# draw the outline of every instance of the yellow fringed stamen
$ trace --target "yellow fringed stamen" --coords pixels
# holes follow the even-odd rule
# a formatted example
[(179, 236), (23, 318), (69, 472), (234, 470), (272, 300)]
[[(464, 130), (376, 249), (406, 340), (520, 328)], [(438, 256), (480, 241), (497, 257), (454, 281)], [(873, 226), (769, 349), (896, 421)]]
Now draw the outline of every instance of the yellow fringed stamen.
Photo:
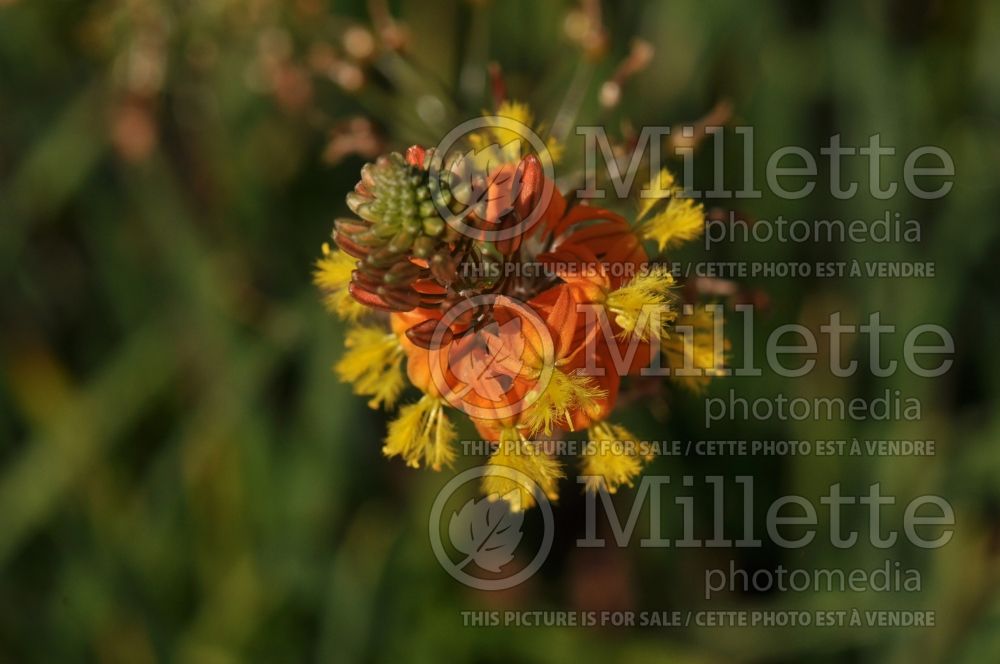
[(711, 312), (702, 307), (692, 313), (679, 316), (675, 322), (675, 332), (665, 339), (661, 347), (671, 368), (671, 377), (684, 387), (696, 392), (705, 389), (718, 368), (724, 366), (730, 343), (724, 338), (720, 344), (716, 344), (715, 319)]
[(645, 342), (652, 338), (661, 339), (664, 334), (664, 326), (670, 323), (676, 315), (671, 306), (673, 296), (671, 292), (674, 282), (672, 275), (664, 269), (652, 269), (638, 275), (627, 284), (607, 295), (605, 305), (622, 331), (621, 336), (626, 337), (633, 334)]
[[(665, 168), (658, 176), (658, 185), (650, 184), (649, 190), (665, 193), (660, 197), (641, 198), (635, 229), (642, 239), (655, 241), (660, 251), (672, 246), (697, 238), (704, 230), (704, 206), (690, 198), (681, 197), (682, 190), (674, 184), (673, 178)], [(654, 212), (659, 203), (665, 200), (666, 204), (660, 211)]]
[(638, 442), (633, 435), (623, 426), (602, 422), (591, 427), (588, 443), (581, 457), (582, 475), (587, 476), (585, 488), (589, 491), (596, 491), (603, 487), (613, 495), (621, 485), (633, 486), (632, 480), (640, 474), (645, 459), (640, 453)]
[[(523, 134), (523, 130), (513, 125), (488, 127), (468, 135), (467, 139), (475, 151), (487, 150), (485, 154), (479, 155), (476, 163), (483, 166), (487, 165), (487, 159), (496, 159), (508, 163), (516, 163), (525, 155), (524, 150), (534, 149)], [(534, 125), (534, 116), (528, 104), (515, 101), (503, 101), (495, 112), (483, 111), (484, 116), (497, 115), (530, 128), (537, 134), (543, 134), (543, 127)], [(549, 158), (553, 164), (559, 162), (564, 152), (564, 146), (553, 137), (549, 137), (545, 143)], [(494, 146), (499, 146), (499, 150), (488, 150)]]
[(648, 195), (640, 197), (637, 218), (641, 219), (645, 217), (659, 201), (669, 198), (673, 193), (675, 189), (675, 181), (673, 175), (665, 168), (658, 173), (655, 180), (651, 181), (644, 191), (650, 192)]
[(313, 277), (314, 284), (323, 292), (323, 303), (328, 310), (345, 320), (354, 321), (366, 312), (366, 308), (351, 296), (348, 290), (352, 272), (356, 266), (356, 260), (347, 254), (333, 249), (325, 242), (322, 247), (323, 257), (317, 260)]
[(527, 103), (508, 100), (501, 103), (497, 110), (496, 115), (517, 121), (527, 126), (531, 126), (534, 120), (534, 116), (529, 105)]
[(576, 410), (592, 413), (599, 407), (598, 400), (607, 396), (607, 392), (597, 387), (592, 378), (574, 373), (568, 374), (558, 369), (553, 369), (548, 383), (537, 393), (529, 393), (528, 398), (531, 405), (527, 410), (524, 422), (528, 430), (533, 433), (543, 431), (546, 435), (550, 434), (554, 425), (560, 423), (572, 428), (571, 411)]
[(538, 444), (527, 440), (514, 429), (505, 429), (502, 433), (496, 449), (489, 459), (482, 483), (482, 491), (491, 500), (508, 500), (512, 511), (517, 512), (531, 507), (537, 502), (532, 488), (510, 477), (501, 474), (493, 469), (504, 466), (524, 475), (534, 483), (551, 501), (558, 498), (558, 480), (564, 476), (561, 466), (553, 457), (544, 452)]
[(454, 441), (458, 435), (445, 414), (443, 400), (426, 395), (417, 402), (401, 407), (397, 418), (389, 424), (388, 431), (382, 451), (388, 457), (401, 456), (407, 465), (416, 468), (423, 463), (437, 472), (445, 465), (451, 465), (455, 458)]
[(402, 364), (404, 357), (404, 350), (395, 335), (378, 326), (357, 326), (348, 331), (345, 342), (346, 351), (334, 368), (341, 380), (353, 384), (354, 394), (372, 396), (368, 403), (370, 408), (392, 407), (405, 386), (405, 379)]

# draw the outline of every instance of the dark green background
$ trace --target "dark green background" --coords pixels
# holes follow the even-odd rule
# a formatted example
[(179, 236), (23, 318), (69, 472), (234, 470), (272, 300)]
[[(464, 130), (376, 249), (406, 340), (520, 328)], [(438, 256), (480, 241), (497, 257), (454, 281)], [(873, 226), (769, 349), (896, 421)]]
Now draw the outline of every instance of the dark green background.
[[(391, 8), (411, 36), (407, 58), (387, 55), (363, 67), (364, 85), (352, 94), (309, 67), (317, 43), (340, 49), (340, 34), (351, 24), (371, 25), (363, 2), (0, 1), (0, 644), (0, 662), (350, 662), (354, 661), (983, 662), (1000, 660), (1000, 418), (996, 260), (1000, 253), (1000, 4), (986, 1), (700, 2), (605, 3), (603, 18), (611, 45), (606, 56), (587, 65), (562, 28), (571, 4), (559, 2), (396, 2)], [(768, 330), (795, 320), (816, 327), (837, 309), (856, 322), (876, 310), (903, 330), (927, 321), (947, 326), (957, 343), (955, 366), (944, 378), (832, 379), (821, 371), (794, 382), (774, 376), (716, 383), (712, 393), (872, 396), (897, 388), (924, 401), (923, 422), (732, 422), (707, 434), (719, 438), (934, 438), (939, 454), (928, 458), (660, 458), (652, 468), (665, 474), (754, 474), (760, 509), (784, 492), (819, 497), (836, 481), (858, 494), (874, 481), (899, 498), (895, 518), (910, 497), (927, 492), (945, 494), (958, 514), (954, 540), (933, 554), (910, 548), (736, 552), (740, 566), (868, 568), (891, 557), (923, 571), (924, 591), (914, 594), (739, 594), (702, 601), (702, 568), (728, 564), (728, 551), (628, 549), (581, 551), (564, 531), (545, 569), (529, 583), (503, 595), (475, 593), (454, 582), (435, 562), (425, 534), (429, 504), (448, 475), (409, 471), (378, 453), (385, 422), (329, 372), (341, 350), (342, 326), (323, 311), (310, 281), (311, 266), (364, 160), (353, 156), (331, 165), (322, 159), (331, 129), (348, 116), (367, 116), (389, 149), (435, 138), (490, 105), (480, 74), (491, 59), (503, 64), (512, 96), (533, 103), (538, 120), (551, 121), (575, 78), (584, 87), (579, 123), (669, 125), (697, 119), (723, 98), (732, 100), (736, 123), (756, 127), (758, 184), (770, 149), (795, 143), (817, 154), (833, 132), (856, 146), (876, 132), (903, 153), (926, 143), (945, 147), (957, 163), (954, 190), (941, 201), (833, 199), (822, 188), (802, 201), (742, 200), (740, 210), (757, 217), (876, 219), (889, 209), (922, 222), (923, 240), (917, 245), (740, 244), (717, 248), (713, 260), (934, 260), (938, 277), (924, 280), (748, 280), (744, 286), (767, 293), (772, 308), (758, 319), (758, 355)], [(939, 625), (927, 630), (855, 629), (518, 630), (461, 628), (460, 610), (492, 608), (563, 609), (836, 608), (846, 607), (934, 609)], [(702, 400), (668, 389), (666, 422), (633, 405), (624, 418), (644, 438), (704, 437)], [(602, 115), (595, 92), (625, 54), (634, 35), (656, 47), (653, 63), (625, 86), (622, 107)], [(577, 488), (566, 482), (556, 516), (564, 524), (582, 524)], [(286, 68), (280, 95), (262, 84), (261, 66), (275, 59)], [(416, 109), (420, 99), (442, 112), (425, 123)], [(846, 173), (863, 180), (867, 165), (858, 161)], [(726, 161), (738, 183), (740, 159)], [(898, 178), (901, 158), (883, 169)], [(696, 246), (679, 255), (705, 259)]]

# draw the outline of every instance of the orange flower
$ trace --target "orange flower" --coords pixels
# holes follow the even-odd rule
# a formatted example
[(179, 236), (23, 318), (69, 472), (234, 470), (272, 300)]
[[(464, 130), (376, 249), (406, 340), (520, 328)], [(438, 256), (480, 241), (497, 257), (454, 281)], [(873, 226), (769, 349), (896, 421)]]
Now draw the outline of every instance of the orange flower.
[[(533, 154), (517, 161), (486, 165), (481, 173), (472, 159), (442, 171), (434, 152), (414, 145), (404, 155), (390, 155), (366, 166), (347, 202), (360, 219), (337, 221), (334, 237), (343, 254), (356, 261), (347, 286), (344, 259), (317, 279), (328, 299), (346, 291), (371, 310), (388, 311), (391, 331), (388, 338), (369, 329), (353, 335), (349, 355), (338, 365), (344, 378), (365, 380), (358, 393), (373, 395), (373, 405), (394, 402), (403, 358), (408, 382), (424, 395), (419, 401), (403, 406), (384, 443), (386, 455), (403, 457), (408, 464), (440, 467), (454, 460), (453, 440), (456, 434), (445, 410), (456, 409), (469, 417), (483, 437), (498, 444), (490, 464), (536, 470), (542, 491), (552, 497), (562, 468), (530, 439), (588, 429), (600, 436), (623, 435), (625, 428), (606, 422), (614, 410), (622, 377), (649, 365), (674, 319), (672, 277), (661, 270), (651, 270), (643, 240), (648, 236), (660, 243), (678, 215), (676, 203), (670, 216), (643, 225), (659, 234), (639, 233), (622, 215), (583, 203), (570, 204), (543, 173), (542, 162)], [(640, 471), (644, 457), (596, 448), (584, 458), (584, 468), (601, 476), (586, 486), (611, 490), (628, 483)], [(695, 233), (686, 210), (683, 231), (672, 232), (669, 243)], [(532, 496), (518, 494), (520, 508), (532, 504)], [(484, 485), (488, 491), (503, 483), (495, 477)], [(356, 349), (365, 338), (382, 345)], [(649, 217), (654, 205), (646, 204), (641, 214)], [(348, 311), (339, 299), (334, 311)]]

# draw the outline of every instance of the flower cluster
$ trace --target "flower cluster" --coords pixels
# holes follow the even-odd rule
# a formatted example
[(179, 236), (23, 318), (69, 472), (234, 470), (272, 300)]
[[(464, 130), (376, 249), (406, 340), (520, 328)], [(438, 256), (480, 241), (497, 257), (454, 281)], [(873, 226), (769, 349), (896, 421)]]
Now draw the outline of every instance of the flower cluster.
[[(710, 317), (679, 314), (677, 287), (669, 272), (652, 263), (646, 247), (663, 250), (700, 235), (704, 219), (701, 205), (683, 197), (667, 170), (653, 184), (660, 198), (642, 198), (634, 223), (611, 211), (571, 200), (560, 193), (546, 170), (549, 154), (537, 154), (487, 131), (475, 135), (475, 144), (500, 143), (498, 151), (478, 150), (447, 162), (433, 150), (415, 146), (366, 165), (347, 203), (358, 218), (336, 220), (333, 236), (337, 249), (325, 245), (314, 276), (329, 309), (351, 323), (346, 339), (346, 351), (334, 370), (375, 408), (394, 408), (409, 382), (422, 396), (400, 407), (385, 436), (383, 452), (414, 467), (427, 466), (437, 470), (454, 462), (456, 435), (451, 413), (464, 413), (494, 450), (487, 467), (507, 466), (528, 475), (549, 498), (555, 498), (563, 465), (547, 451), (545, 442), (565, 431), (587, 431), (592, 442), (635, 440), (623, 426), (610, 422), (623, 376), (635, 374), (655, 361), (709, 369), (718, 363)], [(637, 455), (635, 446), (589, 445), (579, 461), (589, 489), (614, 491), (632, 482), (648, 459)], [(533, 505), (537, 496), (503, 474), (486, 473), (483, 492), (509, 500), (515, 510)], [(698, 388), (707, 377), (681, 379)]]

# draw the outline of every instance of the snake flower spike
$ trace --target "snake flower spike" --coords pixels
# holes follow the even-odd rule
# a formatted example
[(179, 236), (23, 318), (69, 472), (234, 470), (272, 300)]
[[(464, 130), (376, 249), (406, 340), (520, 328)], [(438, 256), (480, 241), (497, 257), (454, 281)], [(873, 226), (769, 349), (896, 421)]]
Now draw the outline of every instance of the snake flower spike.
[[(418, 146), (383, 156), (361, 168), (361, 178), (346, 200), (355, 217), (336, 220), (332, 236), (336, 247), (325, 245), (313, 276), (328, 309), (349, 323), (344, 352), (334, 371), (374, 408), (398, 409), (384, 439), (383, 452), (412, 466), (440, 470), (456, 460), (456, 415), (467, 417), (492, 449), (482, 487), (487, 496), (502, 496), (516, 511), (532, 506), (538, 497), (491, 468), (506, 465), (531, 477), (548, 499), (555, 499), (565, 470), (547, 442), (568, 432), (587, 433), (579, 462), (586, 489), (614, 491), (633, 482), (649, 459), (626, 428), (612, 421), (622, 379), (653, 365), (703, 368), (701, 375), (675, 378), (690, 389), (702, 389), (720, 360), (712, 316), (680, 313), (679, 290), (671, 275), (646, 250), (661, 252), (700, 235), (704, 220), (703, 206), (683, 197), (669, 172), (663, 170), (649, 189), (666, 193), (658, 199), (643, 198), (632, 222), (612, 211), (566, 198), (555, 186), (549, 140), (538, 149), (502, 131), (485, 128), (468, 136), (469, 151), (446, 155)], [(524, 105), (504, 104), (497, 114), (531, 119)], [(399, 405), (409, 386), (420, 396)]]

